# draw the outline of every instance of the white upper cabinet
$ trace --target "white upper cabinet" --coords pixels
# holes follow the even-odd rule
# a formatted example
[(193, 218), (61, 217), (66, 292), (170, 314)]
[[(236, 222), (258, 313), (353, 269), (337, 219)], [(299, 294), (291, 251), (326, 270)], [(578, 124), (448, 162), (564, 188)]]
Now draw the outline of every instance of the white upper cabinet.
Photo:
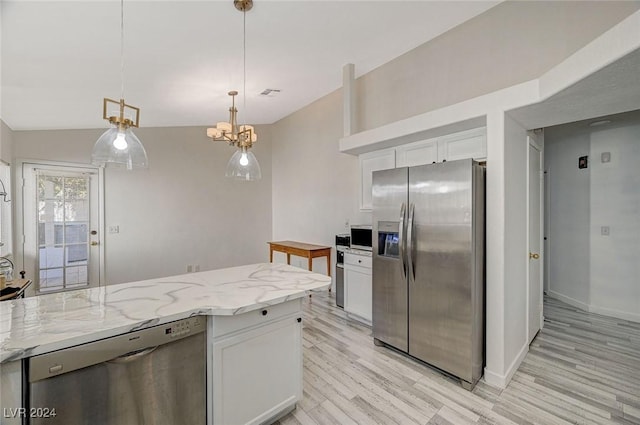
[(395, 149), (385, 149), (360, 155), (359, 157), (361, 182), (360, 187), (360, 209), (365, 210), (371, 210), (372, 206), (372, 173), (375, 171), (395, 168), (396, 156)]
[(444, 160), (449, 161), (471, 158), (477, 160), (481, 160), (486, 159), (486, 127), (465, 131), (444, 136), (438, 139), (438, 158), (439, 162)]
[(438, 161), (438, 139), (433, 139), (426, 140), (412, 143), (396, 147), (396, 167), (405, 167), (428, 164), (433, 163)]
[(436, 162), (449, 161), (471, 158), (477, 160), (486, 160), (486, 126), (475, 129), (454, 133), (448, 135), (407, 144), (392, 148), (365, 153), (360, 155), (360, 210), (371, 210), (372, 206), (372, 171), (394, 168), (414, 166), (429, 164)]

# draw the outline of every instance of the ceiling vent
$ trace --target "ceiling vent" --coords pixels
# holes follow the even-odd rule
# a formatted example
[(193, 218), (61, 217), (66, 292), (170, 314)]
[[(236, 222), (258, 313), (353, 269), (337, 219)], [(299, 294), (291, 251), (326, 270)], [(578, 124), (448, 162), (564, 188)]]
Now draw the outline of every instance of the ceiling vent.
[(259, 94), (262, 96), (274, 97), (276, 94), (281, 92), (281, 90), (279, 89), (269, 89), (269, 88), (264, 90)]

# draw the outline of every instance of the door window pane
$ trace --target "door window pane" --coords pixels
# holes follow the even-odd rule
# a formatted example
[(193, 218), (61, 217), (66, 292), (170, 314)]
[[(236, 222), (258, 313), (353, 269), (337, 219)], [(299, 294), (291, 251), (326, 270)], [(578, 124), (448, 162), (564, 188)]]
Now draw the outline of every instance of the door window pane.
[(39, 259), (39, 291), (43, 292), (88, 286), (89, 246), (89, 219), (90, 215), (89, 194), (89, 176), (52, 176), (40, 173), (37, 178), (38, 194), (37, 204), (38, 208), (38, 239), (39, 247), (38, 251)]
[(87, 284), (87, 279), (88, 273), (87, 266), (76, 266), (72, 267), (66, 267), (66, 283), (67, 287), (76, 286), (81, 286)]
[(64, 280), (63, 275), (65, 270), (61, 268), (57, 268), (55, 269), (41, 269), (39, 275), (40, 279), (39, 284), (39, 288), (40, 292), (52, 291), (59, 290), (64, 288)]

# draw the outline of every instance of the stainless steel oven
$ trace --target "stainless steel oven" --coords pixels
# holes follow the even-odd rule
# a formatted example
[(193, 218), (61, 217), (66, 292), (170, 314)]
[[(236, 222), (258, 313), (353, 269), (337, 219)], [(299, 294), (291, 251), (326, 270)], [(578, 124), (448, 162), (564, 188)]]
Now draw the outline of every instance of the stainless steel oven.
[(24, 360), (24, 374), (29, 383), (23, 398), (28, 412), (34, 412), (26, 423), (49, 425), (117, 425), (140, 424), (171, 425), (206, 425), (206, 344), (205, 340), (206, 318), (197, 316), (190, 318), (81, 345), (37, 356)]

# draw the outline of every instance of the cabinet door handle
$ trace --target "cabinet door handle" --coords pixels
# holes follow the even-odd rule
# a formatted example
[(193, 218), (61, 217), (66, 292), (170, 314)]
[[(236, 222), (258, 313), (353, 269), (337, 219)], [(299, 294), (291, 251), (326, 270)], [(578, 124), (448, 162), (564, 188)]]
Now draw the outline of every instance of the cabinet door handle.
[(297, 322), (300, 323), (301, 323), (302, 319), (303, 318), (297, 318)]
[(362, 261), (363, 260), (358, 260), (358, 263), (361, 263)]
[(263, 311), (261, 312), (263, 316), (265, 316), (269, 313), (268, 312), (265, 308), (265, 310), (261, 310)]

